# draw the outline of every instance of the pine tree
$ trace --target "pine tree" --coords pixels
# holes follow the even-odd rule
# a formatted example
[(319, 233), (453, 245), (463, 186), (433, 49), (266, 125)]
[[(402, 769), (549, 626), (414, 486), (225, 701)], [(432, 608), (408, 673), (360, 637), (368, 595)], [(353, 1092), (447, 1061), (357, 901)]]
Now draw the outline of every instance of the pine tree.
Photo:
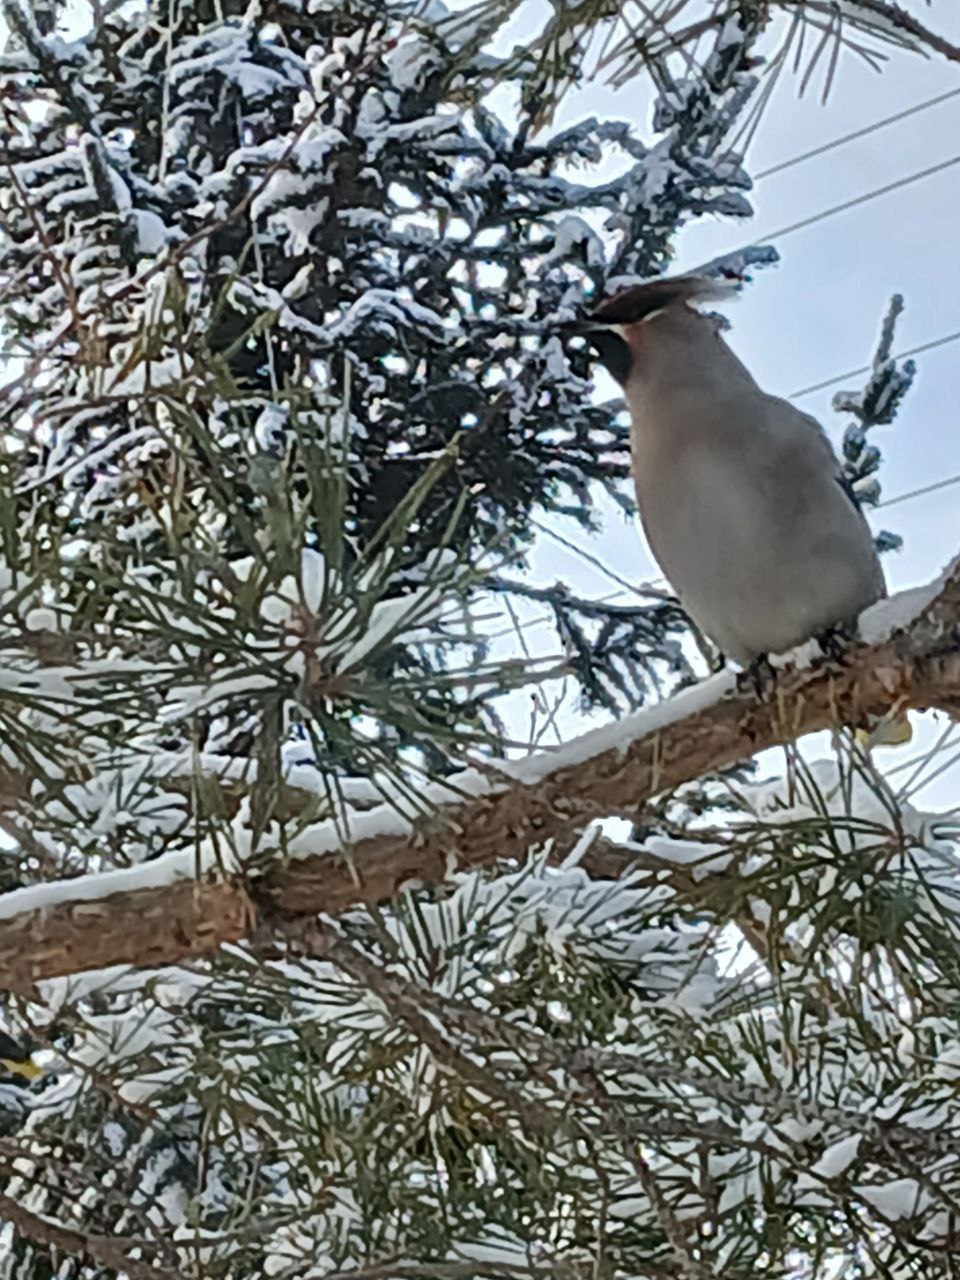
[[(723, 24), (696, 75), (662, 78), (650, 139), (633, 120), (542, 131), (550, 85), (485, 53), (482, 26), (386, 3), (105, 5), (80, 38), (57, 33), (55, 12), (7, 3), (12, 40), (1, 60), (0, 330), (11, 373), (3, 394), (2, 609), (7, 656), (0, 699), (3, 877), (9, 905), (70, 879), (141, 894), (125, 963), (11, 987), (6, 1027), (48, 1062), (41, 1081), (0, 1085), (4, 1277), (544, 1277), (938, 1274), (952, 1247), (958, 1174), (953, 1064), (958, 1040), (951, 834), (908, 806), (845, 739), (834, 760), (762, 786), (716, 774), (630, 811), (634, 839), (619, 844), (582, 822), (571, 840), (535, 839), (493, 871), (472, 865), (467, 837), (451, 876), (434, 888), (391, 882), (389, 900), (315, 915), (310, 855), (421, 822), (425, 840), (444, 823), (435, 796), (476, 794), (512, 766), (502, 697), (565, 675), (588, 703), (619, 715), (691, 681), (703, 666), (681, 611), (668, 599), (621, 607), (528, 586), (523, 561), (540, 517), (567, 518), (590, 530), (597, 485), (621, 502), (628, 469), (621, 404), (594, 396), (587, 350), (562, 327), (620, 282), (666, 269), (675, 230), (691, 216), (746, 217), (749, 181), (728, 139), (750, 108), (759, 17), (747, 6)], [(913, 373), (890, 360), (892, 317), (867, 391), (840, 404), (857, 417), (844, 445), (849, 478), (867, 502), (880, 457), (865, 432), (890, 418)], [(185, 886), (181, 910), (199, 923), (224, 876), (257, 908), (218, 950), (186, 927), (177, 963), (163, 955), (151, 887)], [(490, 660), (490, 608), (515, 595), (548, 601), (563, 651), (555, 662)], [(483, 102), (497, 76), (516, 90), (507, 120)], [(106, 921), (110, 900), (75, 907), (77, 920)], [(345, 857), (347, 883), (370, 874)]]

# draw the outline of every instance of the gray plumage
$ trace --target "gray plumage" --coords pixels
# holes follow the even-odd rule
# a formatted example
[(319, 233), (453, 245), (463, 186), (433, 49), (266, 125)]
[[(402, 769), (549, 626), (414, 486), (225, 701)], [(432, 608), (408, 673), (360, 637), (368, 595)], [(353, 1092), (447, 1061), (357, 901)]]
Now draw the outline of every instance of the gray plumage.
[(836, 625), (851, 624), (862, 610), (886, 594), (883, 574), (867, 522), (842, 481), (839, 463), (819, 424), (787, 401), (764, 393), (724, 341), (716, 321), (694, 309), (694, 302), (730, 291), (730, 285), (687, 277), (639, 286), (615, 296), (598, 309), (591, 322), (603, 330), (591, 336), (609, 367), (619, 376), (631, 417), (632, 463), (641, 520), (653, 553), (688, 613), (725, 654), (744, 665), (765, 654), (781, 653)]

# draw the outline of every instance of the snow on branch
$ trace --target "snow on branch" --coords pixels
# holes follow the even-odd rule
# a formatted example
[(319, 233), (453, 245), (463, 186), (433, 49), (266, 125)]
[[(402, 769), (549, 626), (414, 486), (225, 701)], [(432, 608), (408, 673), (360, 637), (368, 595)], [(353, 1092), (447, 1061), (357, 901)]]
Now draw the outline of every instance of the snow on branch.
[(810, 660), (807, 646), (780, 675), (773, 694), (742, 691), (732, 673), (715, 676), (663, 703), (586, 734), (561, 747), (520, 761), (466, 771), (426, 789), (426, 817), (411, 821), (386, 804), (355, 815), (346, 834), (337, 820), (308, 826), (286, 844), (285, 856), (252, 873), (237, 848), (229, 858), (221, 845), (161, 857), (137, 867), (19, 889), (0, 897), (0, 969), (5, 989), (28, 992), (37, 980), (115, 965), (159, 966), (208, 952), (283, 919), (320, 913), (335, 915), (358, 903), (388, 900), (413, 883), (442, 881), (451, 870), (525, 859), (531, 848), (569, 834), (602, 815), (635, 816), (650, 798), (800, 736), (832, 726), (857, 724), (900, 708), (936, 708), (960, 717), (960, 558), (932, 583), (872, 606), (860, 619), (860, 640), (842, 663)]
[(129, 1257), (127, 1248), (143, 1245), (141, 1240), (119, 1236), (107, 1237), (65, 1225), (28, 1208), (19, 1200), (7, 1195), (0, 1195), (0, 1211), (5, 1221), (13, 1225), (22, 1236), (39, 1244), (117, 1269), (132, 1280), (174, 1280), (175, 1272)]

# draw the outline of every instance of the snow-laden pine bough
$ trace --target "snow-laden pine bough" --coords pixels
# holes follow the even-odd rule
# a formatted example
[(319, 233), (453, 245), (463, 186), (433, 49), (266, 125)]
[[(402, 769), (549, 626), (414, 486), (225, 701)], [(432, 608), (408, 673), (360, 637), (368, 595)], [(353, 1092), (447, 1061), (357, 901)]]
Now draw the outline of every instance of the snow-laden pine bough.
[(936, 580), (873, 605), (859, 619), (859, 639), (840, 662), (821, 658), (815, 641), (788, 657), (772, 693), (741, 690), (734, 674), (720, 673), (660, 704), (520, 761), (466, 770), (426, 789), (427, 819), (407, 821), (387, 802), (354, 814), (345, 832), (342, 817), (308, 826), (287, 843), (282, 857), (250, 871), (251, 835), (241, 810), (234, 819), (232, 849), (208, 840), (199, 850), (165, 855), (139, 866), (27, 887), (0, 896), (0, 986), (26, 994), (38, 980), (120, 965), (149, 967), (175, 963), (298, 917), (336, 915), (357, 904), (389, 900), (414, 883), (438, 883), (455, 870), (526, 859), (531, 848), (568, 837), (599, 816), (634, 816), (649, 798), (817, 730), (857, 724), (906, 709), (936, 709), (960, 718), (960, 556)]

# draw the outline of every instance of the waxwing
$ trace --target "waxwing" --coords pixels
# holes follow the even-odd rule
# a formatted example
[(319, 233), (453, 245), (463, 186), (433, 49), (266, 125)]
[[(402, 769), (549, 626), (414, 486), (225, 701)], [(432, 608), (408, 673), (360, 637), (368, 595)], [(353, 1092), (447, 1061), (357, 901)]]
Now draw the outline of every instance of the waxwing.
[[(690, 276), (656, 280), (626, 289), (602, 303), (581, 328), (622, 390), (630, 414), (632, 467), (641, 522), (653, 554), (687, 612), (724, 654), (747, 667), (761, 657), (782, 653), (837, 627), (850, 627), (862, 610), (886, 595), (886, 585), (869, 526), (819, 423), (787, 401), (764, 392), (724, 340), (720, 320), (699, 310), (697, 304), (732, 295), (737, 283)], [(894, 740), (903, 741), (904, 716)]]

